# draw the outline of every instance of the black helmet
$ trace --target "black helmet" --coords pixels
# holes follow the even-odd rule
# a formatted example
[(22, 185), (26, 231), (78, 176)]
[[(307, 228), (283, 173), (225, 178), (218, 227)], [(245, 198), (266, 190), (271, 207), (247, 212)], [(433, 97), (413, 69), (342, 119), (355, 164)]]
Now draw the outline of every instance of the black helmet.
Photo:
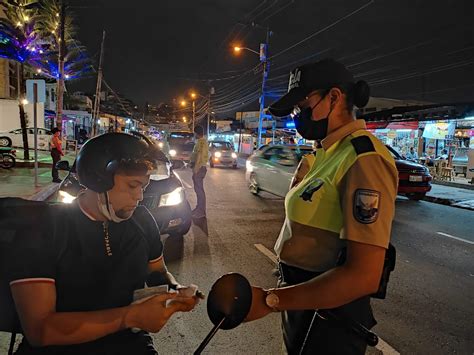
[(139, 137), (123, 133), (107, 133), (95, 137), (86, 142), (78, 154), (76, 166), (77, 173), (80, 184), (98, 193), (109, 191), (114, 187), (114, 176), (122, 161), (148, 160), (156, 166), (159, 161), (168, 162), (166, 156), (148, 139), (142, 135)]

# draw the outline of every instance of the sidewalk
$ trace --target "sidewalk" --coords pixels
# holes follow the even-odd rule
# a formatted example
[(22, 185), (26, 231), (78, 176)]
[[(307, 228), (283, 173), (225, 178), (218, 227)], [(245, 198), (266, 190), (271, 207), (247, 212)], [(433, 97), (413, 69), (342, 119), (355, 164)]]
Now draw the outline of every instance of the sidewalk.
[[(49, 151), (38, 151), (38, 187), (34, 186), (34, 160), (26, 161), (23, 158), (24, 155), (22, 150), (17, 150), (16, 154), (17, 158), (17, 163), (15, 167), (11, 169), (0, 169), (0, 197), (17, 197), (40, 201), (46, 200), (58, 190), (60, 184), (52, 183), (51, 173), (52, 159)], [(67, 153), (62, 159), (67, 160), (72, 164), (75, 158), (75, 153)], [(66, 176), (66, 172), (59, 171), (61, 180)], [(34, 157), (34, 151), (30, 150), (30, 157)]]
[(442, 185), (434, 183), (432, 186), (432, 190), (428, 192), (424, 200), (430, 202), (461, 208), (472, 210), (474, 210), (474, 190), (464, 188), (460, 188), (451, 186)]

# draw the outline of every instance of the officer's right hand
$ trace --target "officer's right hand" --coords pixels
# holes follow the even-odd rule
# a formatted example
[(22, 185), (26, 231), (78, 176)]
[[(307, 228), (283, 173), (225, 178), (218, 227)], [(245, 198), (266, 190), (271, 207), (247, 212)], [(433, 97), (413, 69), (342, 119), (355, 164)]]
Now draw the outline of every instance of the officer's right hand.
[[(152, 297), (144, 302), (130, 305), (130, 308), (125, 317), (125, 324), (126, 328), (138, 328), (150, 332), (155, 333), (161, 330), (173, 314), (180, 311), (185, 312), (192, 310), (198, 302), (197, 298), (193, 297), (183, 297), (176, 293), (168, 293)], [(167, 306), (168, 299), (170, 301)]]

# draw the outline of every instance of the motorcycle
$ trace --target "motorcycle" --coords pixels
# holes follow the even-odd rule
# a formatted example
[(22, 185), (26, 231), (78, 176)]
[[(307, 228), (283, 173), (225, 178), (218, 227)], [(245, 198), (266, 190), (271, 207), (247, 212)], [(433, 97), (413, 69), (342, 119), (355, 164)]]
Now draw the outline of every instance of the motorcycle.
[(16, 151), (14, 150), (10, 147), (0, 147), (0, 167), (6, 169), (10, 169), (14, 167), (16, 163)]

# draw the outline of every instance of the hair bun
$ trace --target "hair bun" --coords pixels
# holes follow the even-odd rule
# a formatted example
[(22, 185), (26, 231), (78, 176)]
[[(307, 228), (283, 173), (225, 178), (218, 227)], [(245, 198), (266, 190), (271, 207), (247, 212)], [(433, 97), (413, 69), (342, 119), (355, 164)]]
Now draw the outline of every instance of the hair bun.
[(359, 80), (354, 86), (354, 104), (359, 108), (366, 106), (369, 100), (370, 96), (370, 88), (367, 82), (362, 80)]

